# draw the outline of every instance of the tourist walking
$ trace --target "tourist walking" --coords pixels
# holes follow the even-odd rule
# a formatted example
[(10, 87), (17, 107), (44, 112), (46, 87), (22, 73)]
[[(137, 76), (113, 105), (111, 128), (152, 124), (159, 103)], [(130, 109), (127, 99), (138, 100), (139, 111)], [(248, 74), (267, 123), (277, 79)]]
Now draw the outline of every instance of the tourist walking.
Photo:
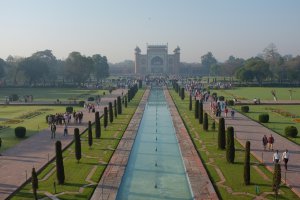
[(51, 129), (51, 139), (54, 138), (55, 138), (56, 130), (56, 125), (53, 123), (52, 122)]
[(234, 119), (235, 111), (233, 110), (231, 110), (231, 118)]
[(68, 135), (68, 127), (66, 123), (65, 122), (64, 129), (64, 136)]
[(265, 151), (268, 143), (268, 139), (266, 135), (264, 135), (262, 139), (262, 142), (263, 144), (264, 149)]
[(276, 150), (276, 151), (273, 155), (273, 163), (277, 164), (279, 161), (280, 156), (279, 155), (278, 150)]
[(227, 117), (228, 113), (228, 108), (226, 106), (224, 112), (225, 113), (225, 117)]
[(269, 149), (270, 150), (274, 151), (273, 150), (273, 146), (274, 142), (275, 141), (273, 135), (272, 137), (272, 133), (268, 139)]
[(287, 165), (289, 158), (289, 153), (287, 149), (286, 149), (284, 153), (283, 151), (282, 158), (283, 163), (284, 161), (285, 168), (287, 171)]

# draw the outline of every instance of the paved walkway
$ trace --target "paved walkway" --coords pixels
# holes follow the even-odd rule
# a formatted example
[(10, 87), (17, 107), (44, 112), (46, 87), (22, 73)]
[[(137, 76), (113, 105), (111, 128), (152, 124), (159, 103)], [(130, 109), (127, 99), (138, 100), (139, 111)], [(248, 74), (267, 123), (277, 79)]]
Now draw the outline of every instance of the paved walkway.
[[(263, 105), (300, 105), (300, 100), (276, 100), (278, 101), (270, 100), (260, 100), (260, 104)], [(235, 104), (238, 105), (254, 105), (254, 104), (253, 100), (237, 100), (239, 101)]]
[[(272, 160), (273, 154), (275, 152), (269, 151), (263, 151), (262, 138), (265, 135), (270, 136), (271, 133), (275, 140), (274, 146), (274, 150), (278, 149), (281, 156), (285, 149), (288, 149), (290, 153), (290, 158), (288, 164), (288, 171), (285, 171), (283, 164), (282, 167), (282, 178), (293, 191), (300, 197), (300, 146), (292, 142), (276, 133), (256, 122), (241, 114), (236, 112), (234, 119), (230, 117), (225, 118), (225, 122), (226, 126), (233, 126), (235, 131), (235, 137), (244, 147), (247, 140), (251, 141), (251, 152), (258, 160), (266, 165), (267, 169), (273, 172), (273, 168), (274, 168)], [(209, 103), (204, 104), (204, 109), (208, 114), (212, 115), (209, 109)]]
[[(55, 144), (56, 140), (61, 140), (63, 148), (70, 144), (73, 140), (73, 136), (74, 128), (79, 128), (81, 132), (85, 130), (88, 125), (88, 121), (94, 122), (94, 113), (89, 113), (85, 110), (82, 110), (84, 115), (82, 124), (77, 124), (71, 123), (68, 128), (69, 136), (63, 136), (63, 126), (57, 126), (56, 137), (55, 139), (50, 139), (50, 132), (49, 128), (42, 131), (21, 142), (17, 145), (3, 152), (0, 158), (0, 199), (5, 199), (26, 181), (27, 179), (31, 177), (31, 173), (32, 167), (35, 167), (37, 171), (47, 164), (49, 160), (53, 159), (55, 156)], [(100, 107), (96, 109), (96, 110), (103, 114), (103, 109), (107, 104), (109, 102), (115, 99), (122, 94), (122, 89), (118, 90), (115, 90), (111, 95), (107, 95), (102, 98), (102, 103)]]

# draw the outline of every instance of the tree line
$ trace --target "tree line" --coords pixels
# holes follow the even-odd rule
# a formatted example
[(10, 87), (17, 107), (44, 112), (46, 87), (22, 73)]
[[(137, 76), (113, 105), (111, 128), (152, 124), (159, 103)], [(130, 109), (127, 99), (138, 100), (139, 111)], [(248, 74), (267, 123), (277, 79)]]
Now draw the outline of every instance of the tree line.
[(109, 76), (109, 67), (107, 57), (97, 54), (90, 56), (85, 56), (78, 52), (71, 52), (65, 60), (58, 59), (53, 55), (51, 50), (45, 50), (34, 53), (29, 57), (14, 57), (10, 55), (6, 60), (0, 59), (0, 79), (2, 85), (10, 84), (11, 85), (24, 85), (35, 86), (40, 85), (47, 86), (45, 85), (56, 86), (58, 83), (63, 84), (66, 82), (80, 86), (88, 82), (95, 81), (98, 83), (103, 79)]

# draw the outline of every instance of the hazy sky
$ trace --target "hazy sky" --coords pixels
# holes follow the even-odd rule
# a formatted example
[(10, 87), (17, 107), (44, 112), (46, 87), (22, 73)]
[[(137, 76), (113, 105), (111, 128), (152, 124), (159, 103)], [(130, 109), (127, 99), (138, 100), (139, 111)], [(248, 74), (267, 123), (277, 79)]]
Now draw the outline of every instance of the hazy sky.
[(92, 55), (98, 53), (107, 56), (110, 62), (118, 62), (127, 59), (134, 59), (134, 48), (138, 45), (144, 54), (146, 50), (146, 43), (168, 43), (170, 54), (178, 44), (181, 49), (181, 60), (189, 62), (199, 62), (201, 56), (210, 50), (219, 61), (224, 61), (231, 55), (246, 58), (256, 55), (272, 42), (277, 46), (279, 53), (284, 54), (300, 55), (300, 0), (106, 0), (0, 0), (0, 58), (6, 59), (8, 55), (28, 56), (39, 50), (51, 49), (57, 58), (66, 58), (71, 51), (78, 51), (85, 55)]

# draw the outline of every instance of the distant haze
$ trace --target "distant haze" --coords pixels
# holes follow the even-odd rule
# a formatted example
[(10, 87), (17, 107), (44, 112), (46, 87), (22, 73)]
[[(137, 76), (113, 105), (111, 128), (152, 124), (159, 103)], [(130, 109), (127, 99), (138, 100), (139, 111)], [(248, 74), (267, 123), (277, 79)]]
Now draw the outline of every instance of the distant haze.
[(0, 22), (1, 26), (0, 43), (0, 58), (6, 59), (8, 55), (29, 56), (33, 53), (40, 50), (51, 49), (56, 57), (60, 59), (66, 58), (71, 51), (78, 51), (87, 56), (98, 53), (107, 56), (109, 62), (115, 63), (128, 59), (134, 60), (134, 48), (138, 45), (144, 54), (146, 50), (146, 43), (168, 43), (170, 53), (179, 45), (181, 49), (181, 60), (188, 62), (200, 62), (200, 57), (210, 51), (220, 61), (224, 61), (231, 55), (244, 58), (255, 56), (271, 43), (276, 45), (280, 54), (300, 55), (300, 0), (218, 0), (137, 0), (113, 0), (109, 1), (95, 0), (0, 0)]

